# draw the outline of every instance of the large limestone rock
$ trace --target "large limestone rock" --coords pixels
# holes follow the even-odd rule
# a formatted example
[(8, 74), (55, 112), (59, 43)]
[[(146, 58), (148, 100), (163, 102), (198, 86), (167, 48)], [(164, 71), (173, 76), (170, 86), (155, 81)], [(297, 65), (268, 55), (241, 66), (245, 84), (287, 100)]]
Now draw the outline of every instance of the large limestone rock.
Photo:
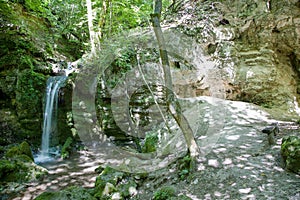
[[(217, 74), (206, 74), (203, 80), (202, 75), (197, 78), (201, 81), (200, 93), (194, 86), (194, 91), (189, 94), (180, 95), (183, 97), (204, 95), (215, 96), (211, 94), (219, 88), (213, 88), (221, 83), (223, 86), (223, 95), (218, 95), (218, 97), (234, 100), (239, 100), (254, 103), (269, 108), (279, 107), (289, 113), (297, 113), (299, 98), (299, 91), (300, 45), (299, 41), (300, 35), (299, 27), (300, 19), (299, 12), (300, 10), (298, 1), (272, 1), (269, 5), (266, 1), (246, 0), (242, 2), (238, 1), (231, 1), (227, 0), (222, 2), (208, 1), (197, 1), (195, 6), (193, 3), (186, 4), (179, 9), (175, 16), (170, 17), (169, 24), (176, 24), (177, 28), (197, 41), (204, 51), (203, 53), (207, 59), (216, 62), (215, 67)], [(194, 82), (187, 79), (185, 84), (192, 88), (198, 79), (194, 77)], [(183, 91), (187, 91), (187, 87), (180, 83)], [(197, 55), (196, 49), (191, 55)], [(199, 64), (204, 60), (199, 59)]]

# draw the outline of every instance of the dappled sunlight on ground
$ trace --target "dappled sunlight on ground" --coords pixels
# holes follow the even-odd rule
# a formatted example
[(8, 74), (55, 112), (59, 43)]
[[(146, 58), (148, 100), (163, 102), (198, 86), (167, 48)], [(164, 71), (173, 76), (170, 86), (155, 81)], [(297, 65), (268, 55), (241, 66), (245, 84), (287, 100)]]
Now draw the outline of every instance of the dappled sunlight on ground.
[(19, 200), (28, 200), (33, 199), (40, 194), (46, 191), (58, 191), (70, 186), (75, 186), (73, 185), (81, 186), (86, 188), (90, 188), (94, 187), (97, 174), (94, 170), (102, 163), (90, 152), (86, 151), (82, 151), (77, 154), (72, 156), (69, 160), (59, 160), (42, 164), (42, 166), (48, 169), (49, 173), (42, 181), (30, 183), (27, 184), (23, 192), (19, 193), (14, 199)]
[[(197, 191), (196, 188), (204, 191), (198, 193), (198, 195), (194, 194), (198, 199), (267, 199), (271, 198), (276, 199), (284, 199), (290, 196), (295, 195), (300, 192), (300, 182), (299, 175), (288, 173), (283, 170), (280, 155), (280, 147), (283, 129), (288, 127), (292, 129), (296, 130), (295, 124), (293, 127), (290, 122), (280, 122), (281, 133), (276, 138), (276, 145), (272, 146), (268, 145), (267, 135), (261, 132), (264, 127), (275, 120), (269, 119), (267, 114), (261, 111), (252, 105), (240, 102), (227, 102), (227, 111), (226, 122), (224, 125), (223, 134), (218, 138), (218, 142), (213, 147), (211, 152), (206, 155), (206, 159), (200, 164), (199, 171), (201, 171), (201, 179), (206, 180), (202, 183), (189, 186), (189, 190)], [(215, 187), (219, 184), (223, 184), (223, 187)]]
[[(165, 177), (173, 177), (169, 184), (177, 188), (179, 194), (183, 194), (194, 200), (201, 199), (201, 200), (224, 199), (245, 199), (249, 200), (260, 199), (288, 199), (293, 200), (300, 199), (300, 176), (296, 174), (288, 172), (283, 169), (283, 163), (280, 154), (280, 148), (282, 137), (286, 135), (299, 134), (299, 126), (291, 122), (277, 121), (264, 111), (257, 106), (248, 103), (227, 101), (221, 101), (210, 99), (211, 104), (206, 101), (209, 97), (201, 97), (190, 101), (186, 99), (183, 105), (189, 105), (188, 109), (185, 109), (185, 113), (192, 125), (198, 124), (195, 134), (201, 153), (196, 171), (184, 180), (180, 180), (176, 174), (168, 173), (167, 171), (161, 172), (162, 176), (152, 180), (147, 180), (147, 185), (154, 185), (154, 188), (160, 188), (164, 182)], [(275, 145), (271, 146), (269, 144), (267, 134), (262, 133), (262, 129), (274, 122), (279, 122), (280, 133), (275, 136)], [(142, 190), (147, 193), (147, 186)], [(195, 114), (198, 105), (199, 112)], [(190, 116), (189, 110), (194, 111)], [(210, 127), (216, 124), (216, 127)], [(148, 197), (152, 197), (150, 193)]]
[(201, 199), (288, 199), (300, 199), (300, 176), (284, 170), (280, 154), (280, 148), (282, 137), (288, 135), (299, 134), (299, 126), (290, 122), (277, 121), (279, 125), (280, 131), (275, 138), (275, 145), (269, 146), (267, 135), (261, 132), (265, 127), (276, 121), (265, 112), (261, 110), (256, 106), (247, 103), (226, 101), (205, 97), (201, 98), (183, 100), (184, 112), (194, 131), (196, 140), (201, 150), (201, 154), (198, 158), (199, 162), (195, 172), (189, 176), (192, 178), (186, 180), (178, 177), (178, 170), (173, 162), (181, 156), (185, 156), (186, 148), (183, 136), (175, 131), (174, 136), (163, 145), (158, 153), (143, 154), (118, 148), (113, 148), (109, 145), (102, 147), (100, 151), (86, 151), (76, 155), (69, 160), (44, 165), (49, 171), (49, 175), (42, 181), (38, 183), (30, 183), (17, 199), (30, 199), (47, 190), (54, 191), (73, 185), (79, 185), (85, 187), (93, 187), (96, 177), (95, 168), (104, 163), (111, 165), (128, 172), (149, 172), (153, 174), (145, 183), (137, 188), (139, 192), (146, 196), (152, 197), (151, 191), (162, 186), (165, 182), (169, 182), (178, 189), (178, 193), (189, 197), (194, 200)]

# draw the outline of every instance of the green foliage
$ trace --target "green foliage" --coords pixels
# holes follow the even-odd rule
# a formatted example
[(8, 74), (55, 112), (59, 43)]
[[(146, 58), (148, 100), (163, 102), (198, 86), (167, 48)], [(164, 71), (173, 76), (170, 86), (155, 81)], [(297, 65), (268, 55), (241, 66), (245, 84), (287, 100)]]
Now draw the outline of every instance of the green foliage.
[[(94, 11), (96, 13), (96, 17), (94, 20), (94, 24), (97, 24), (96, 28), (102, 29), (103, 34), (104, 38), (110, 37), (112, 35), (117, 34), (124, 31), (138, 27), (145, 27), (150, 25), (150, 15), (153, 11), (153, 0), (117, 0), (115, 1), (111, 1), (111, 4), (107, 3), (107, 10), (105, 14), (103, 11), (103, 5), (102, 1), (95, 2)], [(163, 0), (163, 9), (165, 10), (171, 1), (169, 0)], [(107, 21), (103, 25), (103, 17)]]
[(89, 190), (81, 187), (79, 186), (72, 186), (57, 192), (45, 192), (34, 199), (37, 200), (64, 200), (68, 199), (77, 200), (96, 200), (96, 198), (92, 196)]
[[(43, 74), (36, 73), (31, 70), (24, 70), (18, 74), (18, 78), (16, 92), (16, 100), (17, 108), (19, 115), (20, 119), (21, 118), (33, 119), (37, 117), (36, 114), (38, 113), (42, 114), (42, 95), (44, 94), (46, 78)], [(42, 116), (37, 116), (40, 117)]]
[(114, 88), (122, 77), (131, 69), (135, 62), (136, 56), (136, 52), (131, 48), (125, 48), (127, 49), (122, 49), (122, 50), (118, 52), (115, 59), (108, 69), (105, 71), (107, 79), (106, 82), (108, 87), (113, 88)]
[(72, 145), (73, 139), (70, 137), (68, 137), (63, 146), (61, 151), (61, 155), (62, 159), (70, 158), (69, 157), (72, 150)]
[(25, 1), (25, 6), (24, 4), (25, 8), (29, 11), (32, 11), (38, 13), (43, 13), (45, 12), (45, 8), (42, 6), (42, 2), (39, 0), (25, 0), (24, 3)]
[(32, 60), (34, 59), (32, 57), (27, 55), (24, 55), (20, 57), (20, 59), (19, 70), (28, 69), (28, 68), (32, 69), (34, 68)]
[(2, 180), (6, 175), (12, 173), (15, 169), (16, 171), (16, 165), (12, 162), (8, 160), (0, 160), (0, 180)]
[(127, 199), (131, 197), (129, 190), (132, 187), (136, 189), (137, 185), (132, 177), (127, 173), (122, 172), (114, 169), (110, 167), (106, 167), (104, 168), (100, 167), (95, 171), (101, 172), (99, 176), (98, 176), (96, 180), (94, 192), (94, 196), (100, 199), (112, 199), (107, 196), (103, 195), (103, 193), (105, 186), (112, 184), (113, 187), (111, 192), (119, 192), (123, 198)]
[(106, 167), (96, 179), (95, 188), (95, 195), (93, 196), (100, 198), (102, 197), (102, 193), (107, 183), (111, 183), (112, 185), (116, 186), (119, 181), (123, 178), (124, 174), (124, 173), (118, 171), (110, 167)]
[(166, 187), (163, 187), (159, 189), (155, 192), (153, 196), (153, 200), (166, 200), (176, 196), (176, 191), (174, 187), (168, 186), (164, 186)]
[(157, 133), (153, 132), (155, 133), (150, 133), (146, 135), (145, 142), (142, 148), (142, 152), (144, 153), (148, 153), (155, 152), (157, 147), (158, 141), (158, 137)]
[[(58, 43), (61, 43), (65, 44), (57, 48), (62, 48), (61, 50), (67, 49), (68, 53), (78, 59), (82, 54), (86, 48), (86, 43), (88, 40), (88, 31), (87, 22), (85, 1), (73, 0), (64, 1), (60, 0), (51, 0), (47, 5), (49, 12), (47, 13), (47, 17), (51, 26), (55, 31), (54, 33), (55, 39), (58, 39)], [(73, 55), (75, 54), (81, 54), (79, 55)]]
[(300, 138), (296, 136), (287, 136), (282, 139), (281, 150), (281, 154), (285, 162), (286, 166), (287, 169), (296, 173), (300, 173)]
[(192, 160), (189, 155), (188, 155), (184, 157), (178, 161), (178, 168), (179, 174), (178, 174), (180, 179), (183, 180), (188, 176), (191, 170), (191, 164)]

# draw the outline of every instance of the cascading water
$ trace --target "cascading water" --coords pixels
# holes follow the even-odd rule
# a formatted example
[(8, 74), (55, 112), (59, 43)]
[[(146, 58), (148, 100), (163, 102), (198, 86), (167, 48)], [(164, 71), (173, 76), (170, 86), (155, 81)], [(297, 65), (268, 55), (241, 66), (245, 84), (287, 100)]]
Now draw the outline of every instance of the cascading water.
[(53, 76), (55, 77), (50, 77), (47, 81), (46, 95), (44, 111), (43, 131), (42, 138), (41, 152), (40, 153), (35, 159), (35, 161), (39, 163), (49, 161), (52, 159), (50, 155), (49, 147), (50, 141), (50, 136), (57, 131), (57, 123), (56, 118), (57, 120), (58, 99), (58, 95), (60, 88), (64, 85), (65, 81), (67, 78), (67, 76)]

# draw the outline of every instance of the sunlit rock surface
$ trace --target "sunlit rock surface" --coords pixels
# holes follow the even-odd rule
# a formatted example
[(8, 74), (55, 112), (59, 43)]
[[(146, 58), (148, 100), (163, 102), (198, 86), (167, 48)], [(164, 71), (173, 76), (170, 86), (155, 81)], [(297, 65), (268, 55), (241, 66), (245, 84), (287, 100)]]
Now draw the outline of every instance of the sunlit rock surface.
[[(183, 6), (174, 14), (167, 18), (167, 24), (180, 30), (186, 34), (197, 40), (207, 57), (216, 63), (224, 89), (223, 91), (226, 99), (246, 101), (271, 108), (279, 107), (283, 110), (291, 112), (298, 112), (299, 89), (299, 61), (300, 57), (299, 48), (299, 40), (300, 36), (299, 27), (300, 20), (299, 11), (299, 1), (273, 1), (268, 4), (267, 1), (260, 1), (248, 0), (243, 2), (237, 1), (224, 1), (220, 2), (208, 1), (198, 1), (198, 3), (188, 3)], [(184, 92), (186, 86), (192, 87), (197, 80), (202, 80), (202, 87), (198, 87), (203, 91), (197, 94), (196, 89), (188, 95), (181, 93), (182, 97), (189, 97), (201, 95), (213, 96), (208, 92), (212, 90), (208, 80), (215, 79), (214, 75), (210, 75), (206, 74), (205, 80), (200, 76), (193, 81), (186, 80), (185, 86), (181, 87)]]

